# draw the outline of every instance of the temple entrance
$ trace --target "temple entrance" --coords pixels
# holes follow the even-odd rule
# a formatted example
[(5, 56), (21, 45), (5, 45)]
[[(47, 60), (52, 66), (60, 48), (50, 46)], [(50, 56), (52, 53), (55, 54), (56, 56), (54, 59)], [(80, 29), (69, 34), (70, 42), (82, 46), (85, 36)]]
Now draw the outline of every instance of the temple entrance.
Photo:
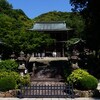
[(73, 86), (72, 84), (69, 84), (65, 82), (64, 75), (64, 67), (67, 67), (68, 65), (67, 59), (65, 58), (62, 59), (62, 57), (58, 59), (57, 58), (57, 57), (50, 59), (50, 56), (49, 59), (41, 58), (36, 58), (36, 59), (34, 58), (30, 60), (29, 61), (27, 68), (29, 73), (30, 73), (31, 81), (31, 85), (29, 86), (21, 86), (21, 93), (20, 97), (33, 98), (51, 98), (49, 97), (54, 98), (63, 98), (67, 97), (72, 98), (74, 97)]
[(65, 98), (65, 97), (69, 98), (73, 98), (74, 96), (73, 90), (73, 86), (74, 85), (70, 84), (64, 82), (63, 72), (64, 74), (63, 69), (63, 67), (67, 65), (67, 61), (66, 60), (64, 61), (52, 61), (48, 62), (50, 61), (40, 62), (30, 62), (28, 66), (28, 71), (30, 71), (31, 77), (31, 86), (22, 86), (21, 89), (21, 93), (20, 97), (33, 98), (51, 98), (49, 97), (54, 98)]

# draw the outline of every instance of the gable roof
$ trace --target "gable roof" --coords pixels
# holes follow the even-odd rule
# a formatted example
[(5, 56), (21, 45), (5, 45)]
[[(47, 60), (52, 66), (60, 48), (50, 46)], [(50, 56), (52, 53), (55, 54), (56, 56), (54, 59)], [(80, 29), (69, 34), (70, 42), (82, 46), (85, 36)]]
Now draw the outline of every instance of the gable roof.
[(66, 25), (66, 23), (64, 22), (36, 22), (33, 26), (33, 28), (29, 30), (38, 31), (62, 31), (73, 30), (71, 28), (67, 28)]

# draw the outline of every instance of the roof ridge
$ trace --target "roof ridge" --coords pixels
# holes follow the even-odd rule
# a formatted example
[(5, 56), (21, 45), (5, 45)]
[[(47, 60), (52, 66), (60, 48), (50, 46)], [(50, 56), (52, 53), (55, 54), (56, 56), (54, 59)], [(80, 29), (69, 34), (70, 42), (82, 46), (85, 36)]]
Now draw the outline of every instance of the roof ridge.
[(37, 31), (35, 30), (40, 31), (62, 31), (73, 30), (67, 27), (66, 26), (66, 25), (65, 21), (55, 21), (57, 22), (53, 21), (51, 22), (35, 22), (32, 29), (29, 30), (32, 30)]

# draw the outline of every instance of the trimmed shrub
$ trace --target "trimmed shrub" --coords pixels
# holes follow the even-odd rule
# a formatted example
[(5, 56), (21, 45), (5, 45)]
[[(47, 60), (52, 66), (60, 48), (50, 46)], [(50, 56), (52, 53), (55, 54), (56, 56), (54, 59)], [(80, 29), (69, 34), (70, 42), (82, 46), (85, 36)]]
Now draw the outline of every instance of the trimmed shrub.
[(17, 62), (16, 62), (12, 60), (4, 60), (0, 62), (0, 69), (4, 71), (18, 71), (18, 66)]
[(86, 75), (88, 76), (84, 76), (83, 78), (78, 81), (78, 88), (82, 90), (92, 90), (96, 89), (98, 84), (98, 81), (94, 76), (90, 75)]
[(20, 75), (16, 72), (12, 72), (14, 71), (10, 72), (12, 71), (6, 72), (4, 71), (3, 73), (1, 70), (0, 75), (0, 79), (2, 79), (6, 77), (13, 77), (16, 82), (16, 88), (19, 86), (17, 86), (20, 81)]
[(81, 69), (77, 69), (75, 70), (67, 77), (67, 81), (70, 83), (76, 83), (76, 81), (81, 80), (79, 79), (83, 79), (81, 78), (85, 76), (83, 75), (88, 75), (90, 74), (86, 71)]
[(7, 91), (13, 89), (15, 89), (16, 85), (16, 83), (15, 79), (11, 76), (7, 76), (0, 79), (0, 91)]
[(72, 74), (69, 75), (67, 79), (67, 80), (69, 83), (73, 83), (74, 85), (77, 89), (86, 90), (91, 90), (96, 89), (98, 84), (98, 80), (93, 76), (89, 74), (89, 73), (84, 70), (80, 69), (77, 69), (73, 71)]
[(21, 75), (16, 72), (11, 71), (13, 72), (10, 71), (8, 72), (0, 72), (0, 79), (2, 79), (6, 77), (10, 77), (10, 76), (14, 78), (16, 82), (16, 88), (17, 88), (21, 85), (29, 85), (30, 83), (30, 75), (29, 74), (22, 76), (24, 77), (20, 76)]

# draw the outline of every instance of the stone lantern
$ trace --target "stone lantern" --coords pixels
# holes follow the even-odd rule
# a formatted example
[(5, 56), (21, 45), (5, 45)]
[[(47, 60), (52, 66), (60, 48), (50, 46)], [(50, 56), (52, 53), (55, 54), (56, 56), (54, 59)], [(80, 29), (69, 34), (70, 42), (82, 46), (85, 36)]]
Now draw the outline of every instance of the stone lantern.
[(78, 56), (74, 55), (75, 56), (71, 56), (71, 66), (73, 70), (76, 69), (80, 68), (79, 67), (78, 64), (78, 60), (79, 60)]
[(26, 62), (26, 60), (25, 55), (23, 51), (22, 52), (21, 50), (20, 55), (17, 59), (17, 60), (19, 64), (18, 70), (19, 70), (21, 76), (23, 77), (23, 75), (24, 75), (26, 71), (25, 72), (26, 68), (26, 64), (25, 66)]
[(22, 52), (21, 50), (20, 55), (17, 59), (17, 61), (19, 62), (19, 66), (20, 65), (24, 64), (25, 66), (26, 60), (25, 55), (23, 51)]
[(25, 65), (26, 64), (21, 64), (23, 65), (19, 65), (18, 69), (20, 73), (21, 76), (23, 77), (25, 73), (25, 68), (26, 70)]
[(13, 52), (10, 57), (11, 60), (15, 60), (16, 58), (16, 56), (14, 52)]

